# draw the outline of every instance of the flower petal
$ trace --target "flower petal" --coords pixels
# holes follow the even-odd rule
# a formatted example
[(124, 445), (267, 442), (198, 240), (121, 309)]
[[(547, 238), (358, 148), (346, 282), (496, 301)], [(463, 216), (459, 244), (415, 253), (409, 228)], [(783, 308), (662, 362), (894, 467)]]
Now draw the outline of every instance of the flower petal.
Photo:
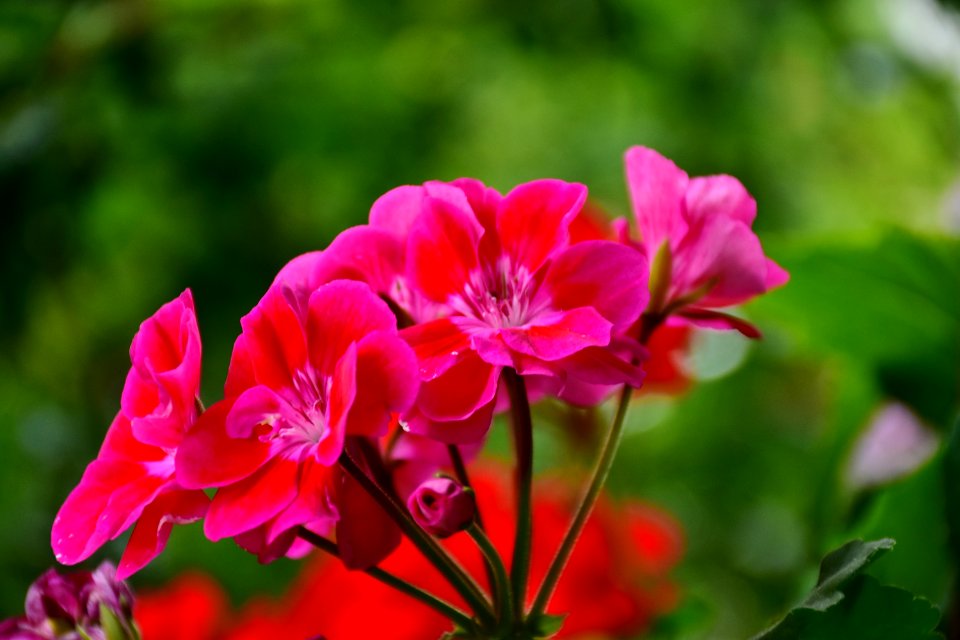
[(378, 298), (368, 285), (356, 281), (339, 280), (321, 286), (310, 297), (307, 325), (307, 333), (311, 363), (318, 372), (329, 375), (350, 346), (372, 331), (396, 329), (396, 318), (385, 302)]
[(238, 482), (224, 487), (218, 491), (210, 505), (204, 524), (204, 530), (207, 537), (213, 541), (237, 535), (261, 525), (288, 506), (297, 497), (298, 463), (279, 457), (275, 457), (261, 467), (257, 472)]
[(685, 200), (688, 220), (692, 222), (705, 220), (715, 217), (729, 217), (750, 226), (756, 217), (757, 207), (756, 202), (739, 180), (729, 175), (714, 175), (716, 176), (696, 177), (689, 180)]
[(427, 197), (424, 210), (411, 227), (407, 247), (407, 277), (427, 298), (439, 302), (446, 302), (451, 295), (456, 295), (462, 292), (472, 273), (478, 266), (478, 247), (483, 230), (469, 209), (460, 208), (445, 200)]
[(473, 352), (467, 352), (462, 359), (441, 375), (431, 380), (422, 382), (417, 400), (417, 408), (428, 418), (441, 421), (460, 420), (468, 417), (480, 407), (490, 402), (496, 393), (498, 379), (501, 368), (490, 365), (482, 360)]
[(584, 185), (549, 179), (531, 181), (518, 186), (504, 197), (497, 214), (497, 230), (504, 254), (509, 256), (513, 265), (526, 267), (530, 273), (535, 273), (550, 256), (567, 245), (569, 238), (568, 227), (579, 212), (586, 200), (587, 190)]
[(440, 375), (453, 366), (470, 347), (470, 341), (467, 334), (450, 318), (442, 318), (402, 329), (400, 336), (413, 348), (418, 361), (419, 371), (421, 380), (430, 380)]
[(648, 264), (644, 255), (630, 247), (607, 241), (586, 241), (570, 247), (555, 257), (548, 268), (543, 286), (551, 298), (553, 308), (564, 310), (586, 307), (593, 308), (613, 324), (616, 331), (621, 331), (636, 321), (649, 300), (648, 283)]
[(375, 332), (365, 337), (358, 343), (356, 381), (356, 398), (352, 405), (347, 424), (347, 434), (354, 435), (381, 436), (385, 434), (392, 414), (406, 411), (416, 399), (419, 383), (417, 359), (412, 349), (397, 336), (384, 332)]
[(173, 490), (162, 493), (144, 510), (133, 531), (117, 568), (117, 579), (124, 580), (142, 568), (160, 553), (166, 545), (173, 524), (184, 524), (200, 520), (205, 513), (210, 501), (202, 491)]
[(542, 315), (537, 320), (537, 325), (503, 329), (501, 335), (506, 345), (512, 350), (548, 361), (555, 361), (566, 357), (590, 346), (604, 346), (610, 342), (612, 324), (591, 307), (583, 307), (568, 311)]
[(689, 177), (671, 161), (652, 149), (637, 146), (629, 149), (625, 155), (626, 177), (634, 213), (643, 242), (653, 256), (664, 241), (671, 241), (671, 247), (686, 233), (687, 224), (683, 216), (683, 205)]
[(302, 369), (306, 359), (306, 344), (301, 322), (284, 293), (282, 287), (272, 286), (255, 308), (241, 320), (245, 338), (243, 345), (258, 383), (266, 385), (275, 390), (292, 387), (292, 372)]
[(256, 438), (234, 438), (227, 435), (226, 424), (227, 418), (235, 400), (229, 399), (214, 404), (199, 418), (194, 428), (186, 434), (177, 451), (175, 461), (177, 483), (186, 488), (197, 489), (222, 486), (241, 480), (256, 472), (267, 460), (270, 454), (270, 446)]
[(370, 494), (352, 477), (341, 471), (335, 486), (340, 515), (336, 528), (337, 542), (342, 562), (348, 569), (366, 569), (376, 565), (389, 555), (400, 543), (401, 533), (399, 528)]

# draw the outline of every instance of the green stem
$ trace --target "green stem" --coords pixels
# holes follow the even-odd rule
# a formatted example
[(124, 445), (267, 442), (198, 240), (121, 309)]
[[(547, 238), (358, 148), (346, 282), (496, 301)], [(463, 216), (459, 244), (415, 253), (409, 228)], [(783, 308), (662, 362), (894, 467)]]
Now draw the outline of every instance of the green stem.
[[(473, 490), (466, 467), (458, 446), (454, 444), (448, 444), (447, 448), (456, 480), (465, 488)], [(475, 512), (474, 521), (480, 529), (484, 530), (484, 527), (479, 509), (477, 505)]]
[[(475, 623), (466, 613), (428, 592), (378, 567), (375, 566), (364, 570), (370, 576), (386, 585), (404, 593), (431, 608), (452, 621), (463, 629), (475, 631)], [(337, 544), (301, 526), (297, 532), (299, 537), (332, 556), (339, 558), (340, 556)]]
[(506, 569), (498, 552), (485, 533), (476, 522), (466, 530), (467, 532), (476, 543), (492, 572), (497, 596), (497, 611), (499, 618), (501, 634), (507, 632), (512, 622), (513, 614), (509, 579)]
[(519, 624), (524, 621), (525, 601), (530, 565), (532, 530), (532, 482), (533, 448), (532, 421), (528, 396), (524, 381), (513, 368), (505, 368), (503, 374), (511, 402), (511, 419), (513, 431), (516, 459), (516, 471), (515, 475), (517, 520), (511, 568), (511, 586), (515, 621)]
[(452, 585), (471, 608), (484, 626), (489, 628), (495, 625), (496, 621), (488, 603), (480, 588), (464, 569), (412, 519), (406, 509), (397, 502), (364, 471), (345, 449), (340, 458), (340, 464), (378, 503), (397, 524), (403, 532), (420, 551)]
[[(624, 385), (620, 395), (615, 416), (603, 442), (599, 456), (584, 494), (577, 508), (573, 519), (550, 566), (535, 598), (529, 617), (535, 619), (544, 613), (567, 562), (605, 483), (613, 463), (622, 433), (625, 418), (633, 390), (629, 385)], [(641, 322), (639, 339), (640, 343), (646, 345), (654, 331), (665, 318), (663, 314), (644, 314)]]

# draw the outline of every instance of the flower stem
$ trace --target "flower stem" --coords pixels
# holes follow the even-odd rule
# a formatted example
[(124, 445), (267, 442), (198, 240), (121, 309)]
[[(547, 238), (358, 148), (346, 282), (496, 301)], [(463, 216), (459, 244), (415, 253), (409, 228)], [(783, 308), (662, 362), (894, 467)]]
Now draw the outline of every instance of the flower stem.
[[(374, 566), (365, 570), (367, 574), (384, 584), (406, 594), (438, 612), (452, 621), (463, 629), (474, 630), (475, 623), (466, 613), (428, 592), (378, 567)], [(339, 558), (340, 556), (337, 544), (301, 526), (296, 533), (299, 537), (332, 556)]]
[[(529, 617), (535, 619), (544, 613), (561, 575), (602, 489), (613, 463), (622, 433), (624, 422), (633, 388), (625, 384), (620, 395), (614, 419), (601, 447), (600, 453), (585, 492), (577, 508), (573, 519), (563, 539), (535, 598)], [(656, 328), (663, 320), (665, 316), (658, 314), (644, 314), (641, 320), (639, 342), (646, 345)]]
[(497, 600), (497, 611), (499, 619), (501, 633), (507, 632), (512, 623), (513, 613), (509, 579), (506, 569), (498, 552), (484, 531), (483, 531), (476, 522), (466, 531), (476, 543), (492, 572)]
[(532, 421), (528, 395), (523, 378), (512, 368), (505, 368), (503, 372), (511, 403), (511, 419), (513, 431), (516, 459), (516, 470), (515, 475), (517, 520), (511, 568), (511, 583), (514, 619), (518, 624), (524, 621), (525, 601), (530, 565), (532, 530), (532, 482), (533, 448)]
[(420, 551), (452, 585), (468, 604), (485, 627), (495, 626), (495, 618), (487, 600), (478, 585), (454, 559), (428, 534), (411, 518), (406, 509), (402, 506), (371, 478), (353, 459), (345, 449), (340, 458), (340, 464), (378, 503), (397, 524), (403, 532)]
[[(464, 487), (473, 490), (462, 455), (458, 446), (454, 444), (448, 444), (447, 448), (454, 474), (458, 482)], [(482, 531), (484, 527), (478, 506), (475, 511), (474, 521)]]

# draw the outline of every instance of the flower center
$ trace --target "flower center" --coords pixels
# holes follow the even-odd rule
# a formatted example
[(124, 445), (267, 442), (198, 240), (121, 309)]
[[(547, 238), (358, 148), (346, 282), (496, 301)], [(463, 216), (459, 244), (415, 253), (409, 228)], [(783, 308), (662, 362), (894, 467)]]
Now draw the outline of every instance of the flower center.
[(289, 410), (283, 412), (273, 424), (272, 432), (265, 437), (275, 442), (286, 456), (300, 461), (315, 451), (320, 443), (326, 439), (330, 433), (328, 414), (328, 400), (332, 379), (317, 374), (310, 366), (296, 372), (293, 377), (293, 387), (283, 397), (289, 405)]
[(525, 267), (513, 267), (508, 258), (502, 257), (496, 264), (473, 272), (461, 295), (452, 298), (450, 305), (454, 310), (466, 316), (475, 318), (494, 328), (502, 328), (522, 326), (527, 323), (545, 308), (545, 303), (537, 297), (538, 283)]

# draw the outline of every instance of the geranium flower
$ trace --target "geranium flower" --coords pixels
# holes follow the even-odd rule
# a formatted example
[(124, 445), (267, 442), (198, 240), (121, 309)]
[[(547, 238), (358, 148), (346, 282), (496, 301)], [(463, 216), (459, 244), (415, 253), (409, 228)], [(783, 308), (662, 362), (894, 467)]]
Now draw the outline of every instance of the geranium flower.
[[(736, 178), (724, 175), (691, 178), (671, 161), (653, 150), (645, 147), (632, 147), (625, 154), (626, 175), (641, 248), (651, 264), (670, 265), (669, 273), (654, 274), (653, 278), (664, 278), (662, 299), (653, 301), (658, 305), (658, 312), (669, 307), (686, 320), (706, 327), (738, 329), (748, 335), (755, 335), (757, 331), (745, 322), (714, 310), (744, 302), (786, 282), (789, 274), (764, 255), (758, 238), (751, 229), (756, 213), (756, 202)], [(662, 283), (654, 282), (650, 285), (656, 290)], [(668, 250), (669, 260), (663, 257)]]
[[(390, 280), (385, 261), (376, 262), (381, 291), (417, 323), (401, 332), (417, 353), (422, 384), (415, 410), (404, 416), (410, 430), (451, 443), (475, 442), (483, 436), (491, 421), (501, 370), (508, 366), (535, 380), (538, 386), (563, 397), (570, 379), (605, 385), (628, 383), (639, 386), (643, 373), (610, 350), (620, 332), (635, 321), (646, 303), (646, 263), (639, 255), (615, 243), (596, 239), (570, 245), (568, 228), (582, 208), (587, 188), (557, 180), (540, 180), (520, 185), (505, 196), (475, 180), (462, 179), (449, 184), (428, 183), (421, 187), (399, 187), (380, 198), (372, 209), (370, 227), (354, 233), (391, 248), (391, 261), (403, 265)], [(341, 255), (333, 245), (327, 254)]]
[[(410, 347), (397, 336), (396, 317), (384, 303), (363, 283), (341, 280), (319, 286), (305, 300), (283, 283), (273, 286), (241, 323), (243, 330), (235, 345), (225, 388), (225, 399), (207, 410), (179, 448), (176, 460), (179, 481), (189, 487), (219, 487), (205, 520), (205, 534), (212, 540), (231, 537), (266, 561), (292, 551), (297, 527), (304, 525), (324, 535), (335, 523), (345, 562), (355, 567), (373, 564), (399, 541), (399, 534), (376, 504), (336, 466), (350, 436), (372, 439), (383, 435), (396, 414), (409, 408), (417, 393), (416, 359)], [(366, 535), (351, 535), (353, 529), (367, 527)], [(293, 554), (308, 548), (300, 544)]]
[(118, 567), (118, 575), (122, 579), (137, 571), (160, 553), (167, 541), (172, 524), (196, 521), (203, 517), (209, 501), (202, 491), (186, 490), (176, 483), (173, 458), (184, 435), (194, 423), (198, 415), (197, 398), (200, 375), (201, 345), (191, 292), (187, 289), (179, 297), (163, 306), (142, 324), (132, 343), (130, 352), (132, 365), (124, 386), (120, 411), (109, 428), (97, 458), (88, 465), (78, 486), (71, 492), (55, 519), (51, 534), (52, 547), (59, 562), (72, 565), (87, 558), (106, 542), (136, 524)]

